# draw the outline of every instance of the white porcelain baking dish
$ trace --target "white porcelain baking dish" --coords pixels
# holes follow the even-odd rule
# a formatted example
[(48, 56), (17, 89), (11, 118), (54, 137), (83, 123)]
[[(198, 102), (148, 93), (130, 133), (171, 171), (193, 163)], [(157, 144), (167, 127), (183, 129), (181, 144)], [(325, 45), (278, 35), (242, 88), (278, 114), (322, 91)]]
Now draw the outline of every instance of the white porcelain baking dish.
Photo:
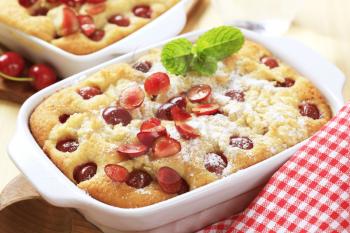
[(36, 62), (45, 62), (51, 64), (57, 71), (61, 77), (67, 77), (121, 55), (131, 52), (149, 45), (169, 38), (175, 36), (181, 32), (186, 23), (187, 15), (187, 9), (193, 0), (181, 0), (179, 3), (151, 22), (140, 29), (119, 41), (96, 52), (86, 55), (75, 55), (59, 48), (45, 41), (17, 30), (4, 24), (0, 23), (0, 42), (10, 49), (20, 53)]
[[(142, 208), (132, 209), (123, 209), (107, 205), (94, 199), (78, 188), (65, 176), (59, 170), (42, 151), (31, 134), (28, 125), (28, 120), (33, 109), (45, 98), (61, 88), (68, 86), (113, 63), (127, 62), (146, 52), (148, 48), (122, 56), (66, 79), (37, 93), (24, 103), (19, 113), (16, 133), (8, 148), (8, 152), (17, 166), (45, 199), (52, 204), (63, 207), (71, 207), (76, 209), (80, 212), (90, 221), (108, 233), (120, 231), (149, 231), (153, 228), (152, 232), (192, 232), (231, 214), (240, 209), (255, 195), (249, 191), (263, 184), (271, 175), (280, 166), (299, 148), (301, 143), (264, 161), (210, 184), (166, 201)], [(267, 37), (252, 32), (244, 31), (246, 38), (258, 42), (270, 49), (274, 54), (311, 80), (321, 91), (327, 99), (334, 114), (343, 106), (343, 100), (341, 92), (345, 79), (341, 72), (334, 66), (323, 59), (319, 55), (295, 41), (288, 39)], [(203, 31), (189, 34), (182, 36), (195, 40)], [(151, 47), (161, 47), (163, 43)]]

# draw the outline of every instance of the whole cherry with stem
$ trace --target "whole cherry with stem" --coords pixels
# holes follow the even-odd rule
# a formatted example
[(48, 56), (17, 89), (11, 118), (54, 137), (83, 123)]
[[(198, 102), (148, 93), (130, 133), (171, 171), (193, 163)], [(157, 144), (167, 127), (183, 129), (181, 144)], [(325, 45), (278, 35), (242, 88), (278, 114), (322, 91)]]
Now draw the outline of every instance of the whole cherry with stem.
[(8, 80), (20, 82), (31, 82), (36, 90), (40, 90), (56, 82), (57, 78), (55, 71), (49, 66), (45, 64), (37, 64), (33, 65), (29, 68), (28, 75), (30, 77), (17, 77), (23, 72), (25, 65), (22, 56), (14, 52), (7, 52), (0, 56), (0, 77)]

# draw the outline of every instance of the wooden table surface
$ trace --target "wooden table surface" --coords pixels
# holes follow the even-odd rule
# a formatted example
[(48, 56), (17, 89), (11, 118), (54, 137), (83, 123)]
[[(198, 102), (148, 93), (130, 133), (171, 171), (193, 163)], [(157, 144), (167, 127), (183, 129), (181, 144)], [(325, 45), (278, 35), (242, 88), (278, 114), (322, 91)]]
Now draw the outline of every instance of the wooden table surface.
[[(285, 36), (293, 38), (301, 42), (317, 51), (325, 58), (339, 67), (344, 72), (347, 77), (350, 77), (350, 22), (349, 18), (350, 6), (350, 0), (308, 0), (304, 2), (298, 14), (294, 23)], [(0, 192), (8, 182), (16, 176), (19, 172), (9, 158), (6, 151), (6, 147), (14, 133), (16, 118), (20, 105), (9, 101), (0, 100), (0, 169), (1, 173), (0, 178)], [(191, 13), (189, 20), (184, 32), (186, 32), (201, 28), (208, 28), (219, 25), (223, 22), (220, 16), (214, 9), (210, 0), (202, 0), (194, 9)], [(348, 78), (343, 93), (346, 100), (350, 100), (350, 81)]]

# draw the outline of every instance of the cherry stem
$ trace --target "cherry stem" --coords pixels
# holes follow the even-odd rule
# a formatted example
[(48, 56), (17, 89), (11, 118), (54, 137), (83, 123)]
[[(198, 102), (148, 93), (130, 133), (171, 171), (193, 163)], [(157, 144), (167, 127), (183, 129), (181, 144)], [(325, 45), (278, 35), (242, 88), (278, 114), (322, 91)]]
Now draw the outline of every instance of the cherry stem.
[(15, 77), (7, 75), (2, 72), (0, 72), (0, 77), (1, 77), (8, 80), (15, 81), (26, 82), (30, 82), (34, 81), (34, 79), (30, 77)]

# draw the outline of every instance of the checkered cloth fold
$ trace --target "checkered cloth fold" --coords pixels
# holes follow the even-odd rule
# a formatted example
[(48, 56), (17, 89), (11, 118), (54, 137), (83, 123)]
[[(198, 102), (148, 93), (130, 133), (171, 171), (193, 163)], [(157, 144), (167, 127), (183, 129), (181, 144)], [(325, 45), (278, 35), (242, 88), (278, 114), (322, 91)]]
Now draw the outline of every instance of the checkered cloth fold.
[(254, 201), (240, 214), (232, 217), (203, 229), (200, 233), (235, 232), (350, 232), (350, 119), (350, 102), (339, 111), (333, 119), (303, 145), (273, 176)]

